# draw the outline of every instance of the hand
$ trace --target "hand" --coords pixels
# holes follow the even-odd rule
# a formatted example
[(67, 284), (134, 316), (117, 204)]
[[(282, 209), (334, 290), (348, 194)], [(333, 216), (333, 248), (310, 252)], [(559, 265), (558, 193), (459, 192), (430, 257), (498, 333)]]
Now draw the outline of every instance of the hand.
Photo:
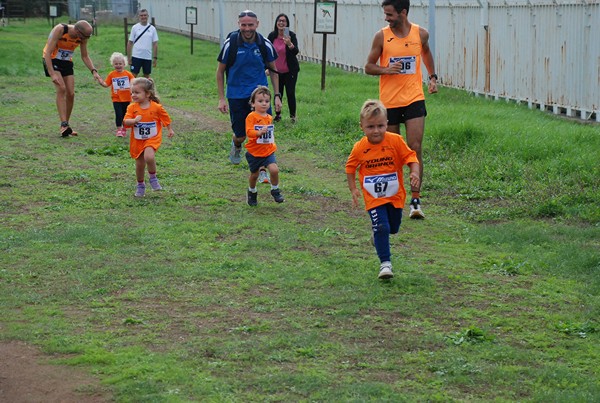
[(136, 124), (142, 120), (142, 116), (141, 115), (137, 115), (134, 119), (134, 120)]
[(420, 181), (419, 174), (418, 172), (411, 172), (409, 175), (410, 183), (411, 187), (417, 189), (419, 189), (420, 185)]
[(437, 81), (435, 78), (431, 78), (429, 81), (428, 86), (428, 92), (431, 94), (436, 93), (438, 92), (437, 85)]
[(386, 74), (399, 74), (401, 70), (403, 63), (399, 62), (393, 62), (395, 63), (391, 63), (387, 68)]
[(57, 85), (61, 85), (62, 80), (62, 76), (61, 75), (58, 71), (55, 71), (51, 74), (52, 82)]
[(351, 191), (353, 202), (353, 206), (355, 207), (359, 207), (359, 199), (361, 195), (360, 193), (361, 193), (359, 189), (357, 188), (355, 188), (351, 190)]
[(280, 96), (276, 96), (275, 99), (275, 111), (281, 111), (282, 109), (282, 103), (281, 98)]
[(228, 105), (225, 99), (220, 99), (219, 102), (218, 106), (218, 110), (223, 113), (227, 113), (228, 111)]
[(175, 134), (173, 130), (171, 129), (169, 129), (168, 134), (168, 138), (172, 138)]

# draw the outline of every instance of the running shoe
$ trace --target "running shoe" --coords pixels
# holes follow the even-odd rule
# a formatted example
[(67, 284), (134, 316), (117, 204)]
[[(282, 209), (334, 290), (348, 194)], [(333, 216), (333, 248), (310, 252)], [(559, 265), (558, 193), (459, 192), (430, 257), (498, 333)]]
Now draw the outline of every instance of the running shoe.
[(413, 198), (410, 203), (410, 210), (409, 217), (412, 219), (424, 219), (425, 217), (420, 205), (420, 199), (418, 198)]
[(392, 271), (392, 267), (391, 262), (387, 261), (381, 263), (378, 278), (381, 279), (390, 279), (394, 277), (394, 275)]

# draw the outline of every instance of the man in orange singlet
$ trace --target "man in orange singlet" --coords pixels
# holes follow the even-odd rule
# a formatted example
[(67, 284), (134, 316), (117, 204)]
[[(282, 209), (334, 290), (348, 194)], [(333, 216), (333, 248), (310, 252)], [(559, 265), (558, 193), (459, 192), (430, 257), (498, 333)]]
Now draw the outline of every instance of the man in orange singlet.
[(56, 25), (52, 30), (43, 51), (43, 63), (46, 76), (51, 78), (56, 90), (56, 105), (61, 122), (60, 131), (61, 136), (77, 135), (69, 125), (69, 120), (74, 104), (74, 71), (72, 57), (76, 48), (80, 46), (81, 57), (85, 65), (91, 72), (98, 83), (102, 86), (102, 80), (88, 54), (87, 47), (87, 41), (91, 37), (93, 30), (92, 26), (86, 21), (80, 20), (73, 25), (61, 24)]
[(389, 25), (376, 33), (372, 45), (365, 67), (366, 74), (380, 76), (380, 99), (386, 108), (388, 116), (388, 131), (400, 134), (400, 123), (405, 125), (407, 145), (416, 152), (419, 161), (420, 173), (419, 187), (411, 186), (411, 197), (409, 218), (425, 218), (420, 205), (420, 186), (423, 174), (422, 145), (426, 112), (422, 81), (421, 62), (425, 63), (428, 73), (428, 93), (437, 93), (437, 78), (433, 56), (428, 45), (429, 35), (427, 30), (409, 21), (408, 16), (410, 0), (383, 0), (382, 5), (386, 21)]

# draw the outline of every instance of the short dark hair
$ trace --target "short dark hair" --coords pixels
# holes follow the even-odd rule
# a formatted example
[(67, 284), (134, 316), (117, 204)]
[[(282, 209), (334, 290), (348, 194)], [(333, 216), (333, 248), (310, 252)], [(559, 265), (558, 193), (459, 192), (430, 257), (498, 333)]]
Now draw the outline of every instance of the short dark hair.
[(383, 0), (381, 6), (384, 7), (389, 5), (393, 6), (396, 11), (396, 12), (401, 13), (402, 9), (406, 9), (407, 13), (408, 14), (410, 6), (410, 0)]

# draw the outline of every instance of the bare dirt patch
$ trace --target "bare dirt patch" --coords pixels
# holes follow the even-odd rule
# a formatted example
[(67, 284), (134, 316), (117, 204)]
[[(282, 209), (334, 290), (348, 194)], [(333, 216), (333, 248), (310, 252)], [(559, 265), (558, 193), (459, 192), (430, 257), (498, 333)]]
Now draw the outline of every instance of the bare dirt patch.
[(96, 403), (109, 402), (113, 400), (101, 387), (98, 380), (76, 368), (51, 364), (47, 356), (33, 346), (20, 342), (11, 341), (0, 343), (0, 402), (21, 403), (53, 402), (68, 403)]

